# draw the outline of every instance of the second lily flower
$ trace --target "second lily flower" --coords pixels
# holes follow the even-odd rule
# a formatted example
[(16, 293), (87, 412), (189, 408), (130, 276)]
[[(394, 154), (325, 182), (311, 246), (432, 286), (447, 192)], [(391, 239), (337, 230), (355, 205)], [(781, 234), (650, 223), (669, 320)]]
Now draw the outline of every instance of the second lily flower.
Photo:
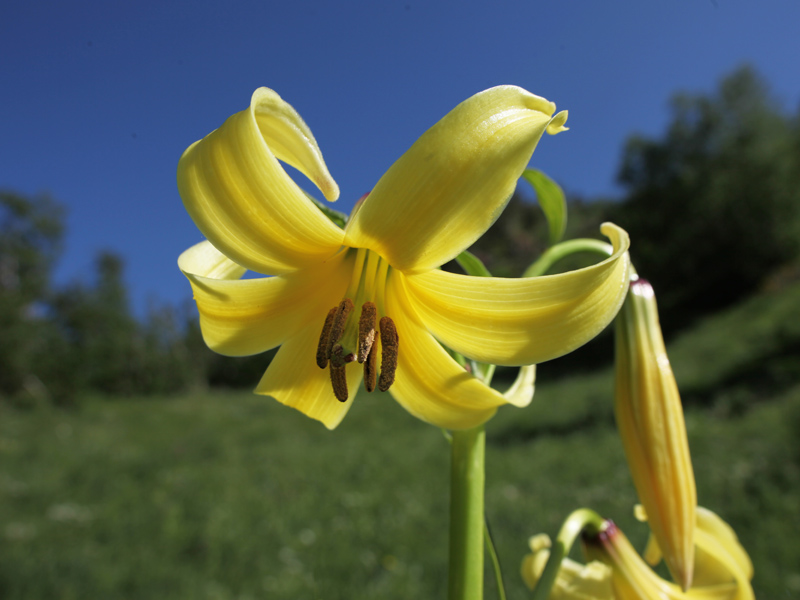
[[(477, 361), (503, 365), (526, 365), (546, 361), (574, 350), (600, 332), (616, 314), (624, 298), (629, 274), (628, 237), (622, 229), (607, 223), (602, 230), (614, 246), (613, 256), (593, 266), (561, 275), (516, 280), (452, 274), (436, 269), (471, 245), (494, 221), (506, 205), (542, 134), (562, 132), (567, 113), (555, 113), (555, 104), (514, 86), (500, 86), (468, 98), (430, 129), (388, 170), (342, 230), (329, 220), (283, 170), (279, 159), (307, 175), (331, 202), (338, 197), (338, 188), (328, 172), (314, 137), (295, 110), (267, 87), (255, 91), (249, 108), (230, 117), (221, 127), (187, 149), (178, 166), (178, 188), (189, 213), (207, 240), (182, 253), (178, 264), (193, 286), (205, 342), (218, 353), (242, 357), (282, 346), (256, 389), (334, 428), (352, 405), (348, 400), (364, 375), (372, 388), (381, 361), (380, 389), (389, 391), (413, 415), (441, 427), (460, 429), (478, 426), (509, 399), (481, 383), (450, 357), (441, 344)], [(271, 277), (240, 280), (248, 268)]]

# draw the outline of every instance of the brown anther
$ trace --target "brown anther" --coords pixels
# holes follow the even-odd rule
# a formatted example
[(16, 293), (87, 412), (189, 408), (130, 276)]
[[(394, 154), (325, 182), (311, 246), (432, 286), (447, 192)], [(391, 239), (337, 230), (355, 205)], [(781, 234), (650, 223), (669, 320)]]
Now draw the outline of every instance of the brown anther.
[(364, 384), (366, 392), (371, 392), (375, 389), (377, 377), (377, 343), (373, 343), (370, 349), (363, 368)]
[(377, 309), (376, 305), (372, 301), (368, 301), (363, 304), (359, 321), (358, 346), (358, 363), (365, 363), (375, 340), (376, 331)]
[(352, 362), (352, 359), (348, 361), (348, 357), (353, 355), (344, 355), (344, 350), (341, 344), (337, 344), (334, 345), (332, 350), (330, 354), (330, 360), (331, 368), (335, 367), (338, 368), (343, 368), (348, 362)]
[(328, 350), (330, 334), (335, 315), (337, 311), (337, 307), (333, 307), (327, 314), (320, 336), (316, 354), (316, 362), (319, 367), (323, 369), (328, 365)]
[(387, 391), (394, 382), (398, 358), (398, 347), (399, 339), (395, 325), (391, 318), (385, 316), (381, 318), (379, 325), (382, 350), (381, 365), (381, 371), (378, 383), (378, 389), (381, 391)]
[(346, 375), (346, 370), (344, 366), (338, 367), (331, 364), (330, 373), (332, 385), (335, 397), (341, 402), (346, 402), (348, 399), (348, 389)]
[(327, 351), (326, 353), (328, 358), (331, 359), (331, 355), (334, 346), (343, 336), (347, 320), (354, 307), (352, 300), (346, 297), (338, 306), (332, 324), (328, 339)]

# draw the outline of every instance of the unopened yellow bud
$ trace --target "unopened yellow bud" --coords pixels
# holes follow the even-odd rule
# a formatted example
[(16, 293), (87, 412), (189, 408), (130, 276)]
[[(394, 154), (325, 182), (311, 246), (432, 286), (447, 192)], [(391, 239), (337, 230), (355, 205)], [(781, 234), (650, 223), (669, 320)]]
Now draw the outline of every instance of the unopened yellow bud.
[(648, 517), (649, 524), (671, 574), (681, 588), (686, 591), (692, 583), (694, 561), (697, 496), (682, 407), (677, 385), (667, 356), (659, 323), (655, 296), (649, 283), (642, 279), (632, 281), (629, 293), (616, 321), (616, 377), (615, 414), (627, 459), (638, 495)]

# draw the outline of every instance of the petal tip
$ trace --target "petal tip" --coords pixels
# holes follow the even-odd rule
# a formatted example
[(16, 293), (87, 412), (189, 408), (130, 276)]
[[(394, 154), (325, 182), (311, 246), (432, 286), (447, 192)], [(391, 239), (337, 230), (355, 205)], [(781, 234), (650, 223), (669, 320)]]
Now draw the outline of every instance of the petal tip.
[(552, 119), (548, 125), (546, 130), (548, 134), (553, 135), (567, 130), (570, 128), (563, 126), (567, 120), (568, 116), (568, 110), (563, 110), (556, 114)]

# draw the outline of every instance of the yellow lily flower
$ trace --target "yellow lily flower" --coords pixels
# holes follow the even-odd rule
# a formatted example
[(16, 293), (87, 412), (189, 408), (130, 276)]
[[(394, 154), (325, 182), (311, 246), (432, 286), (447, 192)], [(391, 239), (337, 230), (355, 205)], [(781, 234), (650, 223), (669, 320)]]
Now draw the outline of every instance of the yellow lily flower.
[[(585, 566), (566, 557), (562, 560), (557, 576), (548, 596), (550, 600), (753, 600), (754, 596), (750, 582), (753, 574), (752, 563), (730, 526), (714, 513), (702, 507), (697, 507), (696, 558), (694, 566), (695, 578), (693, 586), (684, 592), (678, 585), (660, 578), (637, 553), (625, 536), (611, 521), (606, 521), (602, 531), (591, 536), (584, 533), (583, 542), (585, 553), (590, 562)], [(526, 556), (522, 565), (522, 576), (529, 588), (534, 589), (542, 574), (550, 554), (551, 543), (548, 536), (539, 534), (529, 541), (532, 553)]]
[[(585, 565), (564, 557), (561, 563), (559, 571), (548, 596), (548, 600), (614, 600), (611, 581), (612, 575), (612, 569), (600, 561), (592, 561)], [(540, 579), (550, 555), (550, 550), (552, 543), (550, 537), (545, 534), (540, 534), (530, 538), (528, 543), (532, 553), (525, 556), (520, 573), (529, 589), (533, 590)]]
[(659, 577), (637, 553), (622, 532), (609, 521), (605, 530), (593, 538), (584, 538), (584, 546), (588, 558), (601, 561), (612, 569), (613, 599), (620, 600), (661, 599), (666, 600), (754, 600), (754, 595), (750, 581), (753, 573), (750, 560), (729, 525), (709, 510), (697, 507), (696, 538), (697, 553), (694, 568), (696, 575), (694, 585), (685, 591), (675, 584)]
[[(285, 172), (279, 160), (296, 168), (315, 183), (329, 201), (338, 198), (338, 188), (328, 172), (312, 133), (294, 109), (269, 88), (256, 89), (249, 108), (230, 117), (221, 127), (187, 149), (178, 165), (178, 188), (188, 212), (207, 240), (182, 253), (178, 264), (192, 285), (205, 341), (215, 352), (238, 357), (281, 347), (256, 389), (334, 428), (352, 404), (346, 401), (364, 376), (366, 389), (388, 390), (411, 414), (438, 426), (455, 429), (470, 428), (487, 421), (501, 404), (515, 401), (519, 394), (502, 395), (481, 383), (448, 355), (442, 344), (476, 361), (505, 365), (530, 365), (568, 353), (598, 334), (615, 315), (624, 298), (629, 266), (627, 233), (610, 223), (601, 229), (614, 245), (614, 256), (592, 267), (550, 277), (505, 279), (452, 274), (436, 269), (472, 244), (498, 218), (544, 131), (553, 134), (565, 129), (566, 112), (555, 114), (555, 104), (516, 87), (501, 85), (467, 99), (431, 128), (386, 172), (342, 229), (329, 220)], [(269, 277), (239, 280), (248, 268)]]
[(696, 488), (679, 391), (666, 353), (659, 323), (655, 296), (649, 282), (636, 278), (630, 285), (630, 291), (617, 318), (616, 329), (616, 378), (615, 411), (617, 423), (637, 493), (647, 515), (653, 535), (663, 553), (665, 562), (674, 579), (685, 591), (692, 584), (695, 541), (695, 512), (697, 503)]

